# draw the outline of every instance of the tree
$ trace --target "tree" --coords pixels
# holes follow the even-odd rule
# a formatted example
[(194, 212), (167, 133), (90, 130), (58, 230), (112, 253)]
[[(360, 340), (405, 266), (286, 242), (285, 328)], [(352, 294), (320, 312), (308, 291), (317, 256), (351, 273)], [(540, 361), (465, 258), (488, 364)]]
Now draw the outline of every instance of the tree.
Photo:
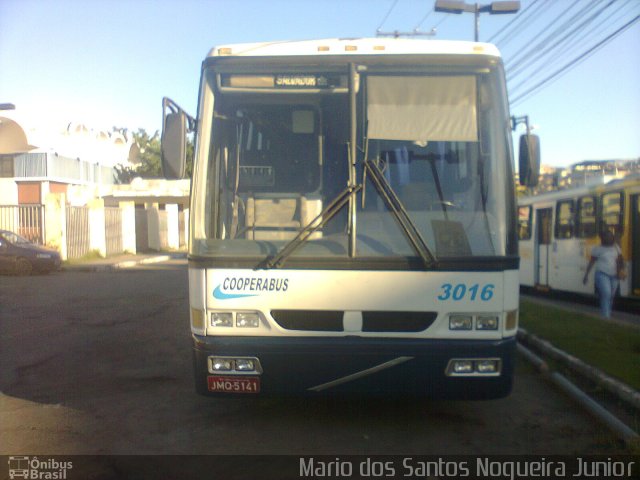
[[(116, 171), (116, 179), (117, 183), (130, 183), (132, 179), (136, 177), (149, 178), (163, 178), (161, 159), (161, 145), (159, 132), (155, 131), (154, 135), (149, 135), (144, 129), (140, 128), (137, 131), (131, 134), (133, 142), (135, 146), (134, 152), (135, 158), (131, 159), (134, 166), (128, 166), (120, 164), (115, 167)], [(194, 145), (191, 136), (189, 136), (186, 151), (187, 162), (186, 173), (187, 178), (191, 176), (194, 156)], [(128, 139), (129, 131), (125, 128), (118, 128), (114, 127), (113, 130), (120, 133)]]
[[(136, 132), (131, 133), (133, 144), (132, 148), (134, 158), (130, 159), (134, 166), (128, 166), (120, 164), (115, 167), (116, 171), (116, 179), (118, 183), (129, 183), (134, 177), (151, 178), (158, 178), (162, 177), (161, 159), (160, 152), (160, 138), (157, 130), (153, 135), (149, 135), (143, 128), (139, 128)], [(127, 129), (114, 127), (113, 130), (123, 134), (127, 140), (129, 134)]]

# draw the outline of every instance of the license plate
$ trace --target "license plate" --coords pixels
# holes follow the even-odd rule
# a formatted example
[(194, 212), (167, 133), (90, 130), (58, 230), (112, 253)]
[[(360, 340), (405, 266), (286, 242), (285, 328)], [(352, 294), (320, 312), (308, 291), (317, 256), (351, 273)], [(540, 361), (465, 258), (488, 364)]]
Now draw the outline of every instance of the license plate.
[(217, 376), (208, 376), (208, 389), (212, 392), (235, 393), (239, 393), (256, 394), (260, 392), (260, 378), (258, 377)]

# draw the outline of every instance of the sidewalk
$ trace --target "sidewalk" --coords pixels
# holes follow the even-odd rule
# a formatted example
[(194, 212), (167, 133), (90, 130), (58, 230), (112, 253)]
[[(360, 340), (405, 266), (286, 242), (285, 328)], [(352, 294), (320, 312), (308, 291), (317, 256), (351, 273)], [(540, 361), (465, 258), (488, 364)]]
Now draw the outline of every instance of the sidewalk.
[(183, 252), (159, 252), (155, 253), (133, 254), (124, 254), (75, 262), (73, 263), (63, 263), (61, 271), (87, 272), (93, 272), (112, 271), (129, 268), (141, 265), (157, 263), (180, 259), (186, 259), (187, 254)]
[(602, 320), (626, 326), (630, 326), (640, 328), (640, 315), (632, 313), (613, 310), (611, 319), (605, 319), (600, 316), (598, 307), (592, 305), (552, 298), (547, 298), (534, 295), (525, 294), (521, 294), (520, 298), (533, 303), (557, 307), (564, 310), (582, 313)]

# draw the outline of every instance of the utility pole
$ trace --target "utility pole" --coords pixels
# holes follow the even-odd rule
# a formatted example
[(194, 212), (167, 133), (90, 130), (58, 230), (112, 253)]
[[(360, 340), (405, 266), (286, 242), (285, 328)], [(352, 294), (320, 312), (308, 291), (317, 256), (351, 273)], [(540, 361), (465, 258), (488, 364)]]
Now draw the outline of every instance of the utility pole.
[(475, 19), (475, 24), (474, 41), (479, 42), (480, 13), (499, 14), (509, 14), (518, 12), (520, 8), (520, 1), (495, 1), (489, 4), (481, 5), (479, 3), (471, 4), (467, 4), (463, 1), (457, 0), (436, 0), (434, 10), (438, 12), (460, 14), (464, 12), (474, 13)]

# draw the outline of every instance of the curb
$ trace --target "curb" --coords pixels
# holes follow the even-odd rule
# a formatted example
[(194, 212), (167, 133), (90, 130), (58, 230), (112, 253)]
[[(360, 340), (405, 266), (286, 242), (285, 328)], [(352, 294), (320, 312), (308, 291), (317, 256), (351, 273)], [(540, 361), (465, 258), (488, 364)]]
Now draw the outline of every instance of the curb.
[(62, 271), (96, 272), (103, 272), (114, 271), (131, 268), (143, 264), (153, 264), (168, 261), (173, 258), (169, 255), (160, 255), (158, 256), (148, 257), (140, 259), (123, 261), (111, 264), (91, 264), (68, 266), (62, 268)]
[(158, 263), (170, 260), (172, 258), (168, 255), (160, 255), (162, 256), (149, 257), (139, 260), (132, 260), (120, 262), (109, 266), (111, 270), (112, 269), (122, 269), (135, 267), (136, 265), (143, 264), (149, 264)]
[(560, 373), (552, 371), (547, 362), (542, 359), (519, 343), (517, 346), (519, 352), (545, 377), (553, 383), (563, 392), (585, 409), (592, 415), (604, 424), (619, 438), (624, 442), (627, 447), (636, 448), (640, 443), (640, 435), (599, 404)]
[(525, 329), (519, 328), (517, 336), (518, 340), (522, 343), (535, 348), (548, 357), (563, 364), (580, 375), (594, 382), (601, 387), (636, 409), (640, 410), (640, 393), (628, 385), (614, 378), (597, 368), (592, 366), (554, 346), (549, 342), (529, 333)]

